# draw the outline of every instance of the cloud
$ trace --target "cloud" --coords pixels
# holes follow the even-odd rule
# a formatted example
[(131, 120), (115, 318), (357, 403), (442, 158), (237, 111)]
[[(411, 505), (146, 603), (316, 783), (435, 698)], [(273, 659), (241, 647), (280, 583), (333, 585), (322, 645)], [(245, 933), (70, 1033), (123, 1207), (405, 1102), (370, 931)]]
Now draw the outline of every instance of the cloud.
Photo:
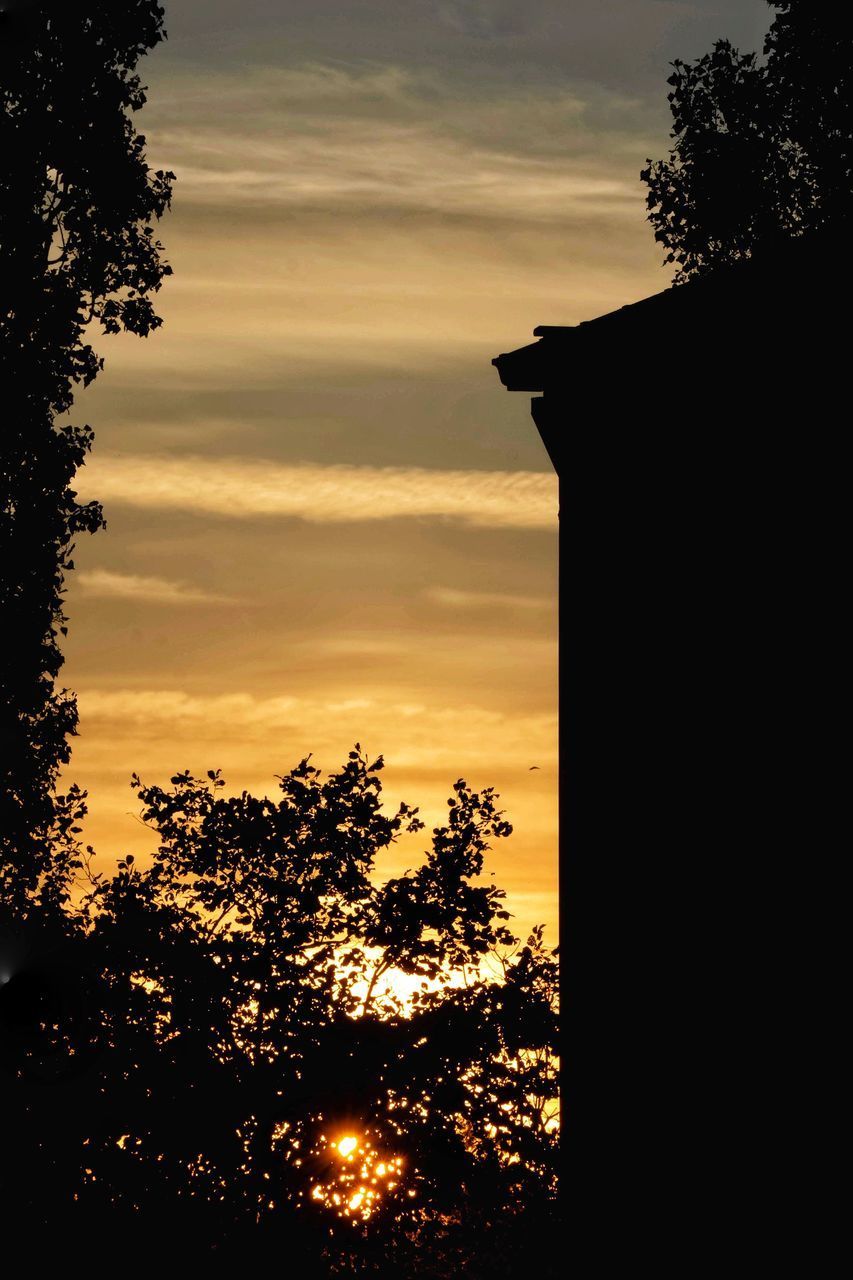
[(343, 5), (340, 0), (250, 0), (184, 0), (168, 7), (169, 44), (164, 62), (160, 53), (152, 61), (157, 87), (151, 91), (155, 101), (165, 76), (159, 67), (172, 69), (177, 61), (209, 67), (236, 65), (244, 72), (254, 64), (297, 63), (321, 57), (348, 62), (399, 61), (410, 67), (440, 69), (451, 79), (476, 87), (483, 80), (502, 80), (506, 86), (527, 85), (534, 92), (544, 84), (563, 84), (574, 79), (637, 88), (663, 101), (668, 64), (674, 56), (690, 57), (705, 51), (713, 39), (726, 35), (746, 49), (758, 46), (770, 18), (766, 0), (605, 0), (451, 0), (364, 0)]
[(176, 605), (215, 603), (220, 604), (229, 602), (229, 597), (192, 587), (180, 582), (158, 577), (126, 574), (103, 569), (78, 572), (75, 581), (84, 594), (91, 597), (117, 599), (146, 603)]
[(480, 97), (462, 93), (461, 86), (432, 73), (392, 65), (359, 67), (307, 64), (298, 67), (254, 68), (239, 77), (222, 73), (179, 80), (177, 90), (158, 99), (147, 124), (152, 162), (178, 172), (178, 204), (302, 208), (401, 211), (560, 221), (571, 215), (642, 218), (644, 192), (637, 175), (646, 155), (641, 104), (588, 86), (583, 97), (568, 88), (493, 93)]
[(453, 29), (466, 36), (479, 39), (497, 39), (515, 36), (524, 33), (535, 23), (539, 15), (532, 10), (530, 5), (519, 6), (516, 0), (442, 0), (438, 7), (438, 18)]
[(279, 204), (329, 207), (354, 205), (363, 211), (371, 207), (388, 207), (533, 219), (562, 218), (572, 213), (590, 216), (617, 212), (635, 220), (641, 212), (643, 196), (638, 183), (610, 177), (562, 172), (546, 162), (512, 156), (486, 157), (455, 147), (441, 150), (401, 130), (394, 136), (359, 144), (340, 143), (331, 157), (326, 153), (316, 165), (313, 156), (282, 155), (273, 171), (261, 167), (219, 171), (185, 167), (180, 172), (190, 194), (205, 201), (246, 202), (268, 201)]
[[(603, 172), (600, 162), (582, 166), (561, 156), (551, 158), (494, 151), (454, 138), (436, 136), (421, 126), (389, 122), (369, 125), (335, 120), (321, 136), (292, 133), (273, 140), (224, 133), (207, 143), (194, 133), (171, 132), (161, 137), (161, 150), (179, 175), (181, 198), (207, 204), (272, 204), (285, 207), (357, 208), (362, 216), (369, 209), (412, 210), (508, 218), (563, 220), (572, 215), (611, 215), (636, 220), (643, 217), (644, 192), (635, 173)], [(634, 168), (644, 160), (638, 149)]]
[(425, 597), (436, 604), (454, 609), (539, 610), (553, 608), (554, 598), (497, 592), (475, 591), (468, 591), (436, 586), (424, 590)]
[(261, 460), (113, 454), (94, 459), (80, 475), (80, 496), (147, 509), (170, 509), (242, 519), (261, 517), (295, 518), (313, 523), (331, 522), (344, 523), (406, 518), (449, 519), (480, 527), (535, 529), (554, 529), (557, 515), (557, 481), (553, 473), (522, 471), (453, 470), (410, 467), (281, 465)]
[(197, 753), (199, 744), (211, 740), (226, 743), (232, 755), (253, 742), (261, 743), (272, 762), (271, 771), (280, 764), (270, 744), (276, 742), (295, 763), (304, 743), (334, 763), (336, 753), (348, 750), (354, 741), (380, 743), (390, 767), (444, 769), (473, 768), (478, 772), (502, 767), (527, 772), (534, 761), (543, 769), (555, 767), (557, 758), (557, 718), (554, 712), (517, 713), (471, 704), (444, 706), (401, 701), (380, 695), (370, 698), (264, 697), (245, 692), (214, 694), (188, 692), (178, 689), (83, 688), (79, 689), (78, 698), (83, 734), (108, 745), (113, 768), (119, 741), (130, 738), (138, 749), (146, 734), (159, 743), (167, 737), (172, 749), (190, 742)]

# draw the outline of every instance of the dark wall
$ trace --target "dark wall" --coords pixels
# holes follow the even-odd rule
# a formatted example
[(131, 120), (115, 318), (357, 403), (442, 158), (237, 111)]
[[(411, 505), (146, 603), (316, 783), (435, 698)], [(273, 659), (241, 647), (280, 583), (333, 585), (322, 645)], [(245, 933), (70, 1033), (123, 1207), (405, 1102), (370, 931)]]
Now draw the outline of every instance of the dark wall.
[(692, 350), (685, 341), (677, 366), (643, 352), (577, 363), (533, 407), (561, 471), (561, 689), (563, 950), (567, 1032), (565, 1069), (567, 1194), (570, 1215), (603, 1259), (655, 1259), (665, 1274), (686, 1274), (705, 1257), (727, 1258), (738, 1225), (755, 1224), (759, 1184), (794, 1172), (790, 1062), (810, 1027), (813, 994), (805, 979), (806, 939), (839, 868), (828, 816), (838, 805), (839, 759), (835, 744), (848, 664), (846, 614), (848, 478), (844, 362), (821, 338), (778, 350), (756, 335), (746, 349), (742, 332)]

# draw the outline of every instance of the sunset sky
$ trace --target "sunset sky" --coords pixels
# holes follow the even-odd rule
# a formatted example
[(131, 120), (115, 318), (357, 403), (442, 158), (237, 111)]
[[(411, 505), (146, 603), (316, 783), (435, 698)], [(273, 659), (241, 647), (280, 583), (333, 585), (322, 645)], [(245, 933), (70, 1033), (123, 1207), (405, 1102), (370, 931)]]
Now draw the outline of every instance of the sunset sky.
[[(173, 210), (159, 228), (175, 273), (159, 295), (164, 327), (149, 339), (99, 339), (108, 369), (74, 410), (97, 434), (80, 490), (105, 502), (108, 531), (80, 542), (68, 602), (71, 623), (64, 680), (78, 693), (82, 727), (68, 775), (90, 789), (88, 836), (107, 868), (122, 854), (153, 847), (128, 784), (131, 771), (158, 783), (179, 769), (222, 768), (231, 788), (271, 792), (275, 778), (310, 752), (325, 770), (340, 764), (355, 741), (386, 758), (386, 794), (420, 805), (428, 823), (441, 819), (453, 780), (496, 786), (516, 831), (491, 860), (521, 932), (543, 920), (556, 943), (556, 482), (523, 396), (503, 391), (491, 357), (531, 341), (534, 325), (575, 323), (666, 287), (670, 280), (646, 222), (639, 169), (668, 146), (667, 63), (703, 53), (720, 35), (756, 49), (771, 18), (764, 0), (523, 0), (174, 0), (166, 5), (169, 40), (142, 64), (150, 103), (139, 118), (152, 164), (177, 173)], [(402, 846), (382, 862), (386, 871), (413, 865), (414, 852)]]

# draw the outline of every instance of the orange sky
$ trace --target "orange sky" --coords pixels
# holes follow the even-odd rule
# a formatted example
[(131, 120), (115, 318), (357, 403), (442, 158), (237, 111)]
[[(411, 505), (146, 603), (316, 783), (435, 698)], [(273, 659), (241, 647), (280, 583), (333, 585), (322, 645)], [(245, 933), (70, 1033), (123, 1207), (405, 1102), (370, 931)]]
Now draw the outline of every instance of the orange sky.
[[(142, 119), (152, 164), (177, 172), (174, 209), (160, 229), (175, 273), (160, 295), (165, 327), (148, 340), (101, 339), (107, 370), (74, 410), (95, 428), (96, 446), (80, 490), (105, 502), (108, 530), (80, 544), (68, 600), (71, 623), (65, 679), (80, 697), (81, 729), (69, 774), (91, 791), (88, 832), (106, 866), (122, 854), (152, 847), (127, 781), (134, 770), (153, 783), (180, 769), (222, 768), (231, 787), (263, 790), (309, 751), (324, 769), (340, 763), (355, 740), (386, 757), (388, 799), (420, 804), (428, 822), (440, 819), (454, 779), (498, 787), (515, 833), (491, 860), (521, 932), (544, 920), (556, 942), (556, 484), (523, 397), (503, 392), (490, 359), (530, 340), (534, 325), (577, 322), (667, 285), (645, 217), (639, 168), (666, 146), (665, 63), (701, 52), (714, 36), (729, 34), (755, 48), (768, 14), (763, 4), (573, 3), (359, 1), (333, 19), (327, 1), (286, 5), (178, 0), (166, 9), (171, 40), (144, 67), (151, 97)], [(413, 850), (401, 847), (382, 864), (389, 870), (412, 864)]]

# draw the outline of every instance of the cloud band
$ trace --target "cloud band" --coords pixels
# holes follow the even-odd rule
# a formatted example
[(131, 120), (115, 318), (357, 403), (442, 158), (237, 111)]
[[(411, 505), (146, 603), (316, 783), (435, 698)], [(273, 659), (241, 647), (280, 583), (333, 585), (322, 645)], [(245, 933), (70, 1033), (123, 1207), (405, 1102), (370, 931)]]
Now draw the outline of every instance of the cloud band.
[(457, 520), (472, 526), (536, 530), (554, 528), (557, 511), (557, 477), (545, 472), (429, 469), (423, 468), (287, 465), (229, 458), (167, 457), (148, 455), (110, 455), (92, 461), (80, 476), (80, 496), (147, 509), (177, 510), (242, 519), (265, 517), (291, 518), (316, 523), (335, 522), (344, 523), (409, 518)]

